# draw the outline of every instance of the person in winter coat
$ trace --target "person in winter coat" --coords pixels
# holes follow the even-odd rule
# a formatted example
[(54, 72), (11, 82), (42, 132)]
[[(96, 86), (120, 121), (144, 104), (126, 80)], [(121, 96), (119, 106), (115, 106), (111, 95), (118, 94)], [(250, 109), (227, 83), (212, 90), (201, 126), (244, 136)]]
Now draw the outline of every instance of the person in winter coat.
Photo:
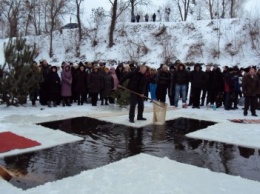
[(56, 107), (57, 105), (58, 100), (60, 99), (61, 89), (61, 81), (59, 76), (57, 72), (57, 67), (52, 65), (50, 73), (48, 75), (48, 106), (51, 107), (51, 102), (53, 102), (53, 106)]
[[(130, 102), (129, 118), (129, 122), (134, 123), (135, 111), (136, 106), (138, 103), (138, 107), (137, 120), (145, 120), (147, 119), (143, 117), (144, 105), (144, 95), (146, 87), (146, 79), (145, 74), (147, 70), (147, 67), (144, 65), (139, 66), (136, 70), (131, 72), (127, 74), (120, 80), (119, 85), (120, 87), (128, 78), (129, 80), (128, 85), (128, 89), (136, 93), (131, 93)], [(141, 95), (134, 94), (137, 93)]]
[(175, 107), (178, 107), (178, 104), (180, 93), (182, 93), (182, 98), (183, 108), (187, 108), (186, 100), (187, 96), (186, 90), (187, 92), (187, 86), (189, 82), (189, 73), (186, 69), (185, 65), (182, 63), (181, 63), (177, 65), (177, 70), (175, 72), (174, 79), (175, 79), (174, 81), (176, 85), (175, 86)]
[(84, 63), (79, 63), (78, 71), (77, 72), (75, 78), (75, 91), (77, 95), (77, 101), (78, 105), (83, 105), (84, 102), (86, 97), (87, 80), (88, 75), (86, 71), (85, 72), (86, 67), (82, 64)]
[(175, 77), (174, 79), (175, 73), (175, 67), (176, 66), (172, 65), (170, 67), (170, 80), (169, 91), (168, 96), (169, 94), (169, 101), (171, 106), (174, 106), (175, 100), (174, 101), (175, 95)]
[[(71, 89), (72, 91), (71, 102), (76, 102), (78, 98), (77, 92), (76, 89), (76, 78), (78, 74), (78, 71), (79, 65), (75, 63), (76, 64), (70, 63), (71, 70), (72, 76), (72, 80)], [(80, 65), (83, 65), (82, 61), (81, 63), (80, 61)]]
[(259, 83), (258, 87), (259, 86), (257, 93), (257, 109), (260, 110), (260, 69), (258, 69), (257, 74)]
[(259, 79), (257, 75), (256, 74), (256, 70), (252, 67), (251, 67), (248, 74), (245, 74), (242, 81), (242, 91), (245, 97), (244, 112), (244, 116), (247, 116), (249, 107), (250, 105), (252, 117), (253, 116), (257, 116), (256, 111), (257, 97), (257, 93), (259, 90)]
[(113, 87), (111, 96), (109, 98), (109, 102), (110, 104), (114, 104), (115, 102), (114, 94), (118, 88), (118, 86), (119, 82), (117, 77), (116, 74), (115, 69), (116, 68), (112, 67), (110, 68), (110, 72), (109, 72), (111, 75), (113, 79), (113, 83), (114, 87)]
[(218, 98), (223, 95), (223, 84), (224, 86), (222, 75), (220, 68), (216, 65), (215, 64), (209, 78), (209, 82), (210, 88), (209, 87), (210, 98), (209, 100), (211, 105), (217, 104), (216, 105), (217, 108), (221, 106), (222, 102)]
[(211, 65), (207, 65), (206, 68), (204, 75), (205, 76), (205, 80), (203, 84), (202, 93), (201, 102), (200, 106), (204, 106), (205, 104), (205, 98), (206, 100), (206, 105), (208, 105), (210, 101), (211, 95), (210, 91), (210, 87), (211, 87), (209, 82), (210, 76), (212, 72), (211, 69)]
[(202, 90), (205, 79), (204, 72), (203, 72), (201, 67), (200, 64), (195, 64), (194, 69), (190, 74), (190, 78), (192, 94), (192, 101), (193, 107), (191, 108), (200, 108), (200, 100), (201, 90)]
[(70, 101), (71, 100), (69, 100), (72, 94), (72, 77), (71, 68), (69, 64), (65, 63), (64, 66), (64, 67), (61, 73), (61, 93), (63, 106), (71, 106)]
[(148, 22), (149, 20), (149, 15), (146, 13), (144, 17), (145, 17), (145, 22)]
[(224, 104), (225, 110), (229, 110), (234, 108), (231, 107), (231, 94), (233, 93), (234, 89), (234, 81), (232, 79), (232, 73), (233, 69), (231, 68), (227, 68), (227, 70), (223, 72), (224, 88)]
[(88, 83), (88, 90), (90, 94), (91, 98), (91, 102), (92, 106), (97, 106), (98, 94), (99, 94), (101, 90), (103, 85), (102, 82), (102, 76), (99, 72), (99, 67), (95, 65), (96, 66), (93, 66), (92, 74), (91, 72), (88, 76), (87, 85)]
[(236, 65), (233, 70), (231, 79), (232, 79), (234, 85), (234, 89), (232, 93), (231, 94), (231, 99), (232, 103), (231, 108), (234, 109), (238, 109), (238, 97), (240, 92), (240, 88), (239, 77), (240, 76), (239, 72), (240, 72), (238, 67)]
[(157, 70), (155, 68), (151, 68), (150, 71), (150, 78), (148, 84), (149, 82), (149, 87), (150, 95), (152, 100), (157, 100), (156, 96), (157, 82), (156, 84)]
[(109, 73), (110, 69), (107, 67), (105, 67), (104, 70), (105, 74), (102, 76), (103, 80), (102, 83), (103, 85), (100, 93), (101, 97), (101, 105), (104, 105), (104, 99), (105, 101), (105, 105), (109, 105), (108, 104), (109, 97), (111, 97), (113, 88), (114, 88), (114, 80), (111, 74)]
[(138, 13), (136, 16), (136, 20), (139, 24), (140, 19), (140, 15)]
[(156, 20), (156, 16), (155, 12), (152, 16), (153, 22), (157, 21)]
[(48, 99), (48, 75), (50, 71), (50, 65), (46, 62), (48, 61), (45, 60), (41, 61), (40, 65), (40, 69), (41, 75), (40, 82), (39, 87), (40, 85), (39, 92), (39, 98), (40, 98), (39, 100), (41, 105), (47, 105)]
[[(146, 78), (147, 81), (145, 82), (147, 83), (146, 86), (145, 94), (143, 94), (147, 97), (148, 97), (149, 91), (149, 87), (150, 73), (150, 69), (147, 65), (147, 70), (145, 74)], [(147, 98), (143, 99), (146, 101), (149, 99)]]
[(116, 71), (116, 74), (119, 81), (124, 75), (124, 67), (122, 63), (120, 63), (117, 67), (115, 71)]
[(167, 65), (163, 65), (161, 69), (158, 74), (157, 79), (156, 77), (157, 83), (157, 87), (156, 94), (157, 100), (161, 102), (165, 102), (166, 100), (166, 96), (167, 92), (170, 82), (170, 78), (171, 78), (170, 74), (168, 70), (168, 66)]

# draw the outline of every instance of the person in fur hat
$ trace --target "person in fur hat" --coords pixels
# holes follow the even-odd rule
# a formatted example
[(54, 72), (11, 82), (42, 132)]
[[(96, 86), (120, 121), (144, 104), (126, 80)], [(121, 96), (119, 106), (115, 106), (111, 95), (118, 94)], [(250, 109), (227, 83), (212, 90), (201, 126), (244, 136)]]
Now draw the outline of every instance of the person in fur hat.
[(53, 105), (55, 108), (57, 105), (57, 103), (60, 98), (61, 84), (60, 78), (57, 72), (57, 68), (56, 66), (52, 66), (49, 74), (48, 75), (48, 93), (48, 107), (50, 107), (52, 106), (51, 104), (53, 101)]
[(83, 63), (80, 62), (79, 65), (78, 70), (75, 77), (75, 91), (77, 95), (77, 101), (78, 105), (83, 105), (84, 102), (86, 98), (87, 82), (87, 77), (88, 75), (86, 71), (86, 68)]
[(251, 67), (249, 71), (249, 73), (245, 74), (242, 81), (242, 87), (243, 93), (245, 97), (244, 112), (244, 116), (247, 116), (249, 107), (251, 108), (251, 112), (252, 116), (257, 116), (256, 112), (257, 100), (257, 93), (259, 89), (259, 79), (257, 75), (256, 76), (256, 72), (255, 68)]
[(103, 86), (100, 88), (102, 88), (100, 93), (101, 99), (101, 105), (104, 105), (104, 99), (105, 101), (105, 105), (108, 105), (108, 100), (110, 96), (111, 98), (113, 87), (114, 89), (114, 80), (111, 74), (109, 73), (110, 69), (107, 67), (104, 68), (103, 80), (102, 82)]
[(71, 68), (69, 64), (67, 63), (65, 63), (61, 75), (62, 84), (61, 85), (61, 94), (63, 102), (63, 106), (71, 106), (70, 101), (71, 100), (69, 100), (72, 94), (72, 77)]
[(190, 78), (192, 94), (192, 103), (193, 107), (191, 108), (200, 108), (200, 100), (201, 90), (202, 90), (205, 79), (205, 76), (203, 71), (201, 65), (197, 63), (196, 65), (195, 63), (194, 69), (190, 74)]
[(189, 82), (189, 74), (187, 70), (186, 72), (186, 67), (183, 63), (179, 63), (177, 66), (177, 71), (176, 69), (174, 77), (175, 89), (175, 99), (174, 97), (175, 103), (174, 102), (175, 107), (178, 107), (178, 103), (180, 95), (180, 92), (182, 95), (182, 103), (183, 108), (187, 108), (187, 104), (186, 101), (187, 95), (186, 90), (187, 92), (187, 86)]

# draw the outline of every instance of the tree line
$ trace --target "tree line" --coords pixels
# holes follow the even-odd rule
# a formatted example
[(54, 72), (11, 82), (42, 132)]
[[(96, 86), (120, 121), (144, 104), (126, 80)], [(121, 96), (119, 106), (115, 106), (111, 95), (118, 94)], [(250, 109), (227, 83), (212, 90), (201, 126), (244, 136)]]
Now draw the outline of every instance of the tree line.
[[(50, 34), (50, 45), (49, 54), (51, 58), (53, 55), (52, 43), (53, 39), (53, 31), (61, 29), (62, 24), (62, 19), (67, 15), (71, 15), (75, 17), (78, 24), (78, 38), (77, 47), (80, 48), (80, 43), (83, 37), (83, 27), (82, 20), (87, 18), (82, 19), (83, 7), (83, 0), (0, 0), (0, 23), (2, 27), (0, 36), (3, 38), (9, 37), (10, 38), (20, 36)], [(169, 0), (167, 4), (157, 8), (158, 13), (166, 8), (171, 9), (171, 21), (185, 21), (191, 18), (199, 20), (204, 19), (234, 18), (239, 16), (243, 7), (247, 0)], [(106, 15), (104, 9), (91, 10), (94, 17), (105, 16), (110, 18), (110, 26), (108, 34), (108, 47), (112, 47), (114, 43), (114, 33), (118, 19), (125, 12), (124, 17), (129, 17), (129, 23), (130, 21), (131, 15), (135, 15), (139, 12), (142, 12), (142, 6), (148, 6), (151, 4), (151, 0), (107, 0), (111, 5), (111, 9)]]

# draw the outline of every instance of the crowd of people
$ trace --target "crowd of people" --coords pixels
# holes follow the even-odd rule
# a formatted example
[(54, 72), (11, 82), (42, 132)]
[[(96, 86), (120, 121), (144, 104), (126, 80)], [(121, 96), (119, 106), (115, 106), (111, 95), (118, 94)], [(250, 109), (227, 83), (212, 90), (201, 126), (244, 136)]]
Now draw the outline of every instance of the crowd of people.
[[(184, 64), (178, 60), (170, 65), (163, 64), (157, 69), (145, 65), (145, 72), (139, 70), (141, 68), (133, 63), (127, 64), (121, 63), (116, 66), (110, 66), (105, 63), (91, 62), (81, 62), (77, 64), (63, 62), (61, 66), (61, 73), (60, 75), (58, 67), (49, 65), (46, 60), (42, 60), (39, 66), (41, 77), (38, 91), (32, 91), (31, 99), (34, 106), (38, 95), (41, 105), (46, 105), (50, 107), (59, 105), (68, 106), (75, 102), (79, 105), (86, 103), (90, 103), (96, 107), (100, 98), (100, 105), (106, 105), (115, 103), (115, 97), (113, 94), (129, 77), (132, 72), (141, 72), (145, 78), (145, 81), (140, 82), (137, 77), (135, 81), (141, 84), (140, 88), (145, 88), (136, 91), (143, 95), (142, 99), (146, 101), (149, 95), (151, 99), (166, 103), (168, 97), (170, 106), (178, 107), (181, 99), (183, 108), (190, 106), (195, 109), (199, 109), (202, 106), (214, 106), (217, 108), (223, 106), (225, 110), (233, 110), (238, 109), (238, 104), (239, 100), (244, 99), (244, 115), (247, 116), (249, 107), (253, 116), (257, 116), (256, 109), (260, 110), (260, 70), (255, 67), (245, 68), (231, 67), (225, 66), (222, 71), (219, 66), (214, 64), (210, 64), (206, 65), (197, 63), (192, 63)], [(131, 90), (140, 87), (135, 85), (131, 89), (131, 84), (137, 84), (130, 81), (128, 84)], [(134, 100), (134, 104), (140, 104), (140, 98)]]

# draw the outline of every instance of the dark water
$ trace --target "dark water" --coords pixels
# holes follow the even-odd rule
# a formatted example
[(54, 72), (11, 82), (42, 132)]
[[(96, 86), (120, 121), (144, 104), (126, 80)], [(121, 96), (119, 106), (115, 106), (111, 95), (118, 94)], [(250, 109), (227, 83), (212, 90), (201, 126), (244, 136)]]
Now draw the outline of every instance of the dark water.
[(185, 137), (185, 134), (201, 129), (205, 128), (216, 123), (183, 118), (169, 121), (163, 126), (148, 126), (140, 128), (134, 128), (116, 124), (109, 123), (85, 117), (71, 119), (39, 124), (53, 129), (58, 129), (84, 138), (84, 140), (74, 143), (67, 144), (48, 149), (0, 159), (0, 165), (4, 166), (11, 171), (18, 175), (9, 182), (15, 186), (24, 189), (31, 188), (42, 184), (78, 174), (82, 171), (91, 169), (103, 166), (109, 163), (141, 153), (144, 153), (160, 157), (167, 157), (173, 160), (192, 165), (209, 169), (215, 172), (221, 172), (232, 175), (236, 175), (253, 180), (260, 181), (260, 151), (232, 145), (189, 138)]

